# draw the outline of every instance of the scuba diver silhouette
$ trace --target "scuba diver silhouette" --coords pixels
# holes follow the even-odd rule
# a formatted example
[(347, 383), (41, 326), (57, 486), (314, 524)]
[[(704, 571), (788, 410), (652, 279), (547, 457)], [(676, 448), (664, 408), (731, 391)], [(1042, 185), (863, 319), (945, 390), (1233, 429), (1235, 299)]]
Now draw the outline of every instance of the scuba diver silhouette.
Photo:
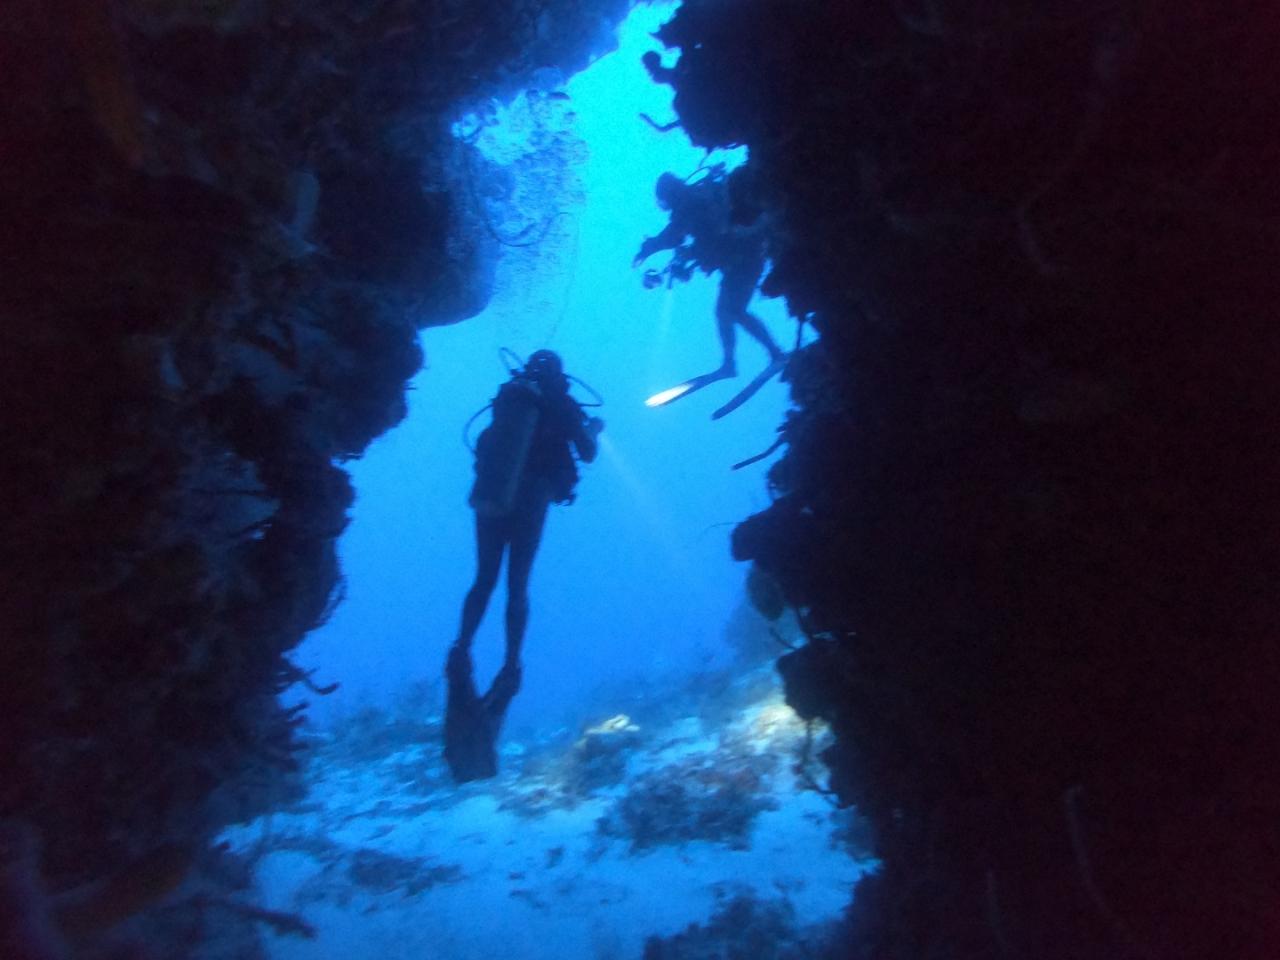
[[(668, 271), (672, 279), (687, 279), (696, 263), (708, 274), (718, 270), (722, 276), (714, 312), (724, 357), (720, 367), (650, 399), (650, 405), (661, 405), (718, 380), (736, 377), (735, 329), (738, 325), (763, 346), (770, 356), (770, 371), (777, 372), (787, 355), (774, 341), (763, 322), (747, 309), (765, 267), (763, 230), (757, 225), (744, 225), (733, 222), (728, 179), (719, 165), (703, 179), (691, 185), (671, 172), (661, 174), (654, 188), (659, 207), (670, 212), (670, 223), (658, 235), (644, 239), (632, 264), (634, 268), (659, 251), (669, 249), (676, 251)], [(646, 286), (660, 282), (660, 275), (652, 271), (646, 275)]]
[[(460, 631), (446, 661), (449, 697), (445, 721), (445, 756), (458, 782), (496, 775), (494, 741), (509, 704), (522, 682), (520, 658), (529, 614), (528, 581), (550, 503), (571, 503), (578, 476), (572, 447), (583, 462), (594, 461), (603, 420), (587, 415), (571, 394), (560, 358), (550, 350), (539, 350), (501, 387), (493, 402), (493, 422), (481, 433), (476, 445), (476, 480), (469, 499), (476, 516), (477, 572), (463, 603)], [(504, 552), (507, 556), (508, 585), (505, 618), (505, 659), (488, 692), (480, 698), (474, 689), (470, 649), (497, 581)]]

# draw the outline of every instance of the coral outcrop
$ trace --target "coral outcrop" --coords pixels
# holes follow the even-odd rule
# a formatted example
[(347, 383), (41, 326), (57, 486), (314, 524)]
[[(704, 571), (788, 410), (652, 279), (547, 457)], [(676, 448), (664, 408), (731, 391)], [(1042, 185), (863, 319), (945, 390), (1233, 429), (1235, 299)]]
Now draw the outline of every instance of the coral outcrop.
[(885, 869), (856, 891), (849, 957), (1267, 957), (1279, 940), (1274, 824), (1280, 819), (1275, 647), (1278, 467), (1280, 244), (1280, 134), (1269, 113), (1280, 78), (1274, 18), (1261, 4), (991, 3), (796, 4), (779, 0), (688, 0), (661, 36), (680, 55), (668, 71), (681, 122), (699, 145), (747, 144), (752, 192), (774, 223), (774, 267), (764, 286), (821, 334), (787, 369), (795, 406), (782, 429), (788, 452), (769, 474), (774, 504), (736, 529), (734, 552), (777, 580), (811, 639), (780, 662), (796, 710), (831, 722), (839, 742), (827, 752), (832, 788), (873, 820)]
[(6, 96), (0, 105), (4, 286), (0, 294), (0, 400), (7, 464), (0, 476), (0, 581), (1, 815), (18, 815), (38, 827), (54, 882), (81, 882), (167, 839), (197, 840), (227, 819), (248, 815), (285, 789), (298, 715), (280, 710), (275, 694), (303, 678), (286, 654), (341, 596), (334, 546), (353, 494), (341, 465), (404, 415), (404, 384), (422, 363), (415, 330), (468, 317), (484, 305), (495, 248), (464, 188), (466, 149), (448, 127), (469, 101), (508, 92), (544, 64), (573, 70), (608, 45), (626, 0), (548, 0), (201, 3), (120, 0), (49, 5), (21, 0), (8, 7), (0, 54)]
[(597, 823), (602, 835), (628, 839), (633, 853), (664, 844), (681, 844), (696, 840), (723, 843), (736, 850), (749, 847), (751, 829), (760, 811), (777, 808), (761, 784), (778, 767), (776, 756), (745, 754), (723, 758), (694, 757), (665, 766), (637, 778), (613, 809)]
[(838, 931), (833, 928), (804, 929), (797, 924), (792, 906), (784, 899), (770, 901), (759, 899), (748, 891), (728, 896), (706, 923), (694, 923), (682, 931), (668, 937), (652, 936), (645, 942), (642, 960), (773, 960), (828, 960), (834, 956), (832, 942)]

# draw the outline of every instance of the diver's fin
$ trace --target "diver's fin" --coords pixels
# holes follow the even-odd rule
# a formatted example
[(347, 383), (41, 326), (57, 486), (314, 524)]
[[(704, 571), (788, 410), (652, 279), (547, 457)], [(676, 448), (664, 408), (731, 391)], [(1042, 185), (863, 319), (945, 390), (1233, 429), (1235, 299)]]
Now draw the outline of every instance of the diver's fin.
[(695, 377), (671, 388), (661, 391), (645, 400), (645, 405), (651, 407), (663, 406), (689, 395), (707, 386), (720, 380), (731, 378), (734, 374), (718, 370)]
[(490, 689), (481, 700), (483, 707), (489, 714), (495, 733), (500, 729), (508, 707), (521, 685), (522, 671), (518, 665), (505, 664), (495, 677)]
[(713, 420), (719, 419), (734, 411), (753, 396), (771, 379), (783, 370), (788, 360), (788, 355), (783, 354), (763, 370), (725, 404), (713, 412), (712, 416)]
[(495, 747), (496, 729), (490, 713), (476, 692), (472, 677), (470, 658), (466, 651), (456, 647), (450, 653), (446, 671), (448, 693), (444, 724), (444, 755), (454, 780), (459, 783), (494, 777), (498, 773)]

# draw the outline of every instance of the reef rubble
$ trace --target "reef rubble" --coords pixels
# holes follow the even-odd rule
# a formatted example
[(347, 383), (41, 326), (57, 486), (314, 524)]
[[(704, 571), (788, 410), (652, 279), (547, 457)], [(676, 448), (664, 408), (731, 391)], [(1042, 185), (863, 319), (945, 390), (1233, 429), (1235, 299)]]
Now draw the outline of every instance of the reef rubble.
[[(731, 682), (742, 698), (720, 730), (680, 711), (690, 700), (668, 704), (674, 719), (637, 723), (619, 715), (586, 725), (576, 740), (551, 733), (505, 746), (506, 759), (496, 779), (456, 787), (447, 776), (438, 735), (427, 741), (389, 715), (378, 736), (383, 756), (365, 750), (369, 730), (342, 723), (314, 732), (307, 755), (308, 793), (295, 804), (224, 831), (218, 840), (246, 878), (235, 898), (283, 916), (295, 916), (314, 936), (273, 936), (267, 950), (275, 960), (333, 956), (349, 949), (414, 951), (454, 957), (491, 956), (506, 949), (528, 960), (642, 955), (647, 943), (666, 942), (667, 957), (712, 957), (723, 944), (755, 944), (794, 959), (819, 955), (786, 951), (827, 941), (839, 925), (850, 884), (874, 866), (858, 818), (838, 808), (794, 767), (803, 755), (807, 728), (780, 699), (780, 683), (767, 664)], [(607, 777), (582, 777), (586, 754), (619, 758)], [(659, 788), (664, 783), (682, 788), (677, 803)]]
[(794, 913), (784, 896), (774, 900), (762, 900), (749, 893), (738, 892), (725, 898), (714, 914), (704, 922), (690, 924), (686, 929), (666, 937), (652, 936), (645, 943), (641, 960), (733, 960), (749, 958), (753, 960), (827, 960), (834, 955), (833, 947), (840, 933), (837, 924), (817, 924), (811, 929), (799, 929)]

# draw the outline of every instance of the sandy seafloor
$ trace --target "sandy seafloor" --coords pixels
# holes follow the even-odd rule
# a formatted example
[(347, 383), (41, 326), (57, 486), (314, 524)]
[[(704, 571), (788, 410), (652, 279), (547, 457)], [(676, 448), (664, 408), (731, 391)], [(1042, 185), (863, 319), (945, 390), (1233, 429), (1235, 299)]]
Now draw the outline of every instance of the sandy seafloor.
[(343, 957), (556, 960), (642, 957), (648, 937), (674, 934), (747, 903), (768, 903), (773, 935), (804, 937), (839, 917), (860, 874), (875, 866), (864, 854), (858, 821), (814, 789), (825, 773), (817, 760), (797, 768), (805, 740), (805, 728), (785, 704), (770, 668), (764, 667), (734, 681), (728, 705), (704, 720), (667, 703), (648, 724), (620, 716), (605, 717), (581, 737), (554, 737), (542, 744), (504, 743), (503, 772), (494, 780), (457, 787), (448, 780), (441, 755), (438, 715), (416, 720), (390, 714), (358, 717), (318, 740), (307, 770), (309, 793), (290, 809), (226, 831), (222, 840), (254, 862), (252, 898), (262, 907), (298, 915), (315, 930), (312, 938), (263, 931), (269, 955), (277, 960)]

